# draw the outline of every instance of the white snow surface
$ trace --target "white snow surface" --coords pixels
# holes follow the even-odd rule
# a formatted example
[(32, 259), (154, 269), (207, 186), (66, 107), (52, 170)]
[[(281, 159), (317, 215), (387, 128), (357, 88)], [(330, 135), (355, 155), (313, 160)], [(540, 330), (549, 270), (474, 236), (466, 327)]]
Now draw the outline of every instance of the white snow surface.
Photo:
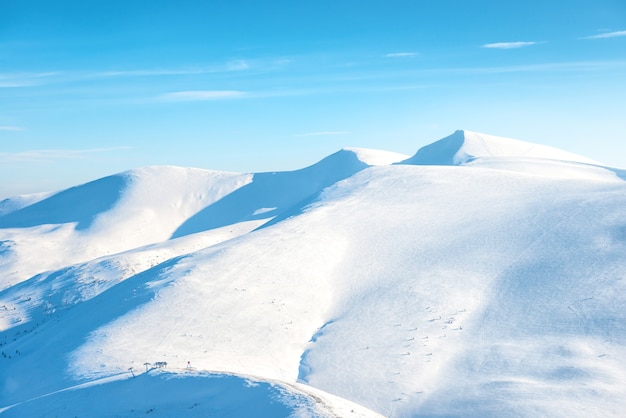
[(593, 164), (600, 164), (591, 159), (548, 146), (526, 142), (514, 139), (496, 136), (464, 130), (458, 130), (451, 135), (422, 148), (411, 158), (403, 161), (404, 164), (429, 165), (461, 165), (479, 158), (500, 157), (518, 157), (557, 160)]
[(27, 206), (31, 205), (52, 195), (52, 193), (48, 192), (43, 193), (29, 194), (25, 195), (21, 195), (5, 199), (0, 202), (0, 216), (3, 216), (9, 213), (20, 209)]
[[(626, 188), (624, 172), (548, 147), (459, 130), (451, 136), (421, 149), (411, 158), (370, 150), (345, 149), (307, 168), (291, 172), (241, 174), (169, 167), (149, 167), (98, 180), (42, 199), (0, 216), (0, 412), (9, 416), (210, 416), (364, 416), (555, 417), (620, 416), (626, 408)], [(167, 362), (167, 368), (146, 370), (158, 362)]]
[(410, 156), (394, 152), (362, 148), (344, 148), (345, 151), (353, 152), (359, 160), (371, 166), (389, 165), (398, 162), (405, 160)]

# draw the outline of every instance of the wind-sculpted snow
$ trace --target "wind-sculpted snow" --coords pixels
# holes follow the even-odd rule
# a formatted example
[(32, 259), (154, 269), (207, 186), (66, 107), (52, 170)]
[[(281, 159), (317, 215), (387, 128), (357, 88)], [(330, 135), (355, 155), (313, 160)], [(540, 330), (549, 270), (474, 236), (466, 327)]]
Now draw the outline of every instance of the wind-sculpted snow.
[(127, 184), (127, 178), (122, 175), (115, 175), (65, 190), (43, 200), (0, 217), (0, 228), (23, 228), (49, 224), (56, 224), (75, 223), (77, 230), (88, 229), (98, 215), (111, 209), (117, 202)]
[(26, 195), (22, 195), (4, 199), (0, 203), (0, 217), (28, 206), (50, 197), (54, 193), (41, 193)]
[(166, 241), (183, 222), (204, 208), (252, 180), (250, 175), (173, 167), (148, 167), (130, 171), (72, 188), (8, 214), (0, 218), (0, 239), (13, 242), (11, 259), (0, 260), (0, 290), (9, 285), (19, 283), (43, 272), (60, 270), (68, 266)]
[(400, 163), (404, 164), (425, 165), (461, 165), (479, 158), (490, 157), (513, 157), (534, 158), (578, 162), (590, 164), (600, 164), (587, 158), (551, 147), (508, 138), (500, 137), (463, 130), (458, 130), (451, 135), (422, 148), (412, 157)]
[(244, 221), (263, 219), (270, 219), (277, 216), (283, 218), (298, 214), (304, 206), (312, 201), (318, 193), (327, 187), (358, 172), (368, 166), (365, 162), (361, 161), (355, 152), (348, 150), (344, 150), (332, 155), (310, 167), (296, 171), (286, 172), (259, 173), (254, 175), (251, 182), (211, 205), (189, 219), (173, 234), (173, 238), (237, 223)]
[(612, 169), (601, 166), (569, 161), (520, 157), (483, 157), (464, 164), (468, 167), (480, 167), (499, 170), (514, 171), (531, 175), (545, 177), (599, 181), (620, 181), (619, 170)]
[[(80, 233), (105, 250), (111, 243), (104, 229), (126, 230), (129, 243), (146, 241), (143, 228), (131, 229), (131, 220), (165, 218), (165, 226), (148, 241), (160, 242), (61, 266), (63, 253), (54, 260), (58, 268), (41, 271), (20, 252), (23, 245), (66, 233), (63, 246), (78, 238), (72, 226), (0, 229), (0, 268), (7, 273), (17, 268), (34, 272), (19, 284), (9, 285), (0, 295), (0, 408), (16, 404), (5, 413), (43, 415), (45, 395), (59, 407), (80, 415), (89, 408), (85, 399), (132, 392), (173, 393), (176, 405), (195, 417), (214, 411), (216, 399), (204, 404), (195, 398), (216, 381), (204, 380), (214, 372), (251, 376), (258, 382), (275, 382), (305, 391), (307, 396), (288, 394), (287, 399), (301, 399), (304, 413), (313, 414), (310, 401), (325, 406), (333, 394), (387, 416), (565, 417), (620, 416), (626, 408), (626, 189), (623, 170), (611, 169), (536, 145), (465, 132), (417, 154), (420, 163), (371, 167), (376, 155), (345, 150), (306, 169), (293, 172), (230, 176), (219, 194), (191, 205), (181, 204), (177, 216), (162, 207), (163, 196), (143, 206), (127, 194)], [(105, 411), (127, 415), (166, 414), (170, 399), (159, 402), (119, 401)], [(146, 374), (145, 365), (159, 362), (176, 374), (193, 369), (192, 378), (167, 383), (153, 370)], [(326, 416), (375, 416), (335, 397), (335, 406)], [(251, 401), (261, 411), (272, 405), (262, 396)], [(229, 399), (249, 396), (239, 390), (223, 395)], [(135, 216), (153, 206), (157, 215)], [(75, 386), (101, 382), (99, 390)], [(166, 196), (184, 199), (172, 186)], [(116, 376), (127, 376), (127, 380), (103, 384)], [(146, 171), (138, 184), (152, 184)], [(486, 149), (472, 141), (486, 137)], [(226, 390), (234, 386), (226, 384), (214, 390)], [(288, 405), (285, 415), (297, 413)], [(134, 188), (133, 196), (146, 196)]]

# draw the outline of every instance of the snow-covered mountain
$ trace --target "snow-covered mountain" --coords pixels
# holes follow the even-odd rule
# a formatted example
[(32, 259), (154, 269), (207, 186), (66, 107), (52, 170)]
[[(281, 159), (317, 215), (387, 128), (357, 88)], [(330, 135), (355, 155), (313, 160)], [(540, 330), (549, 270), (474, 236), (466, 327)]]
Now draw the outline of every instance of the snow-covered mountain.
[(151, 167), (129, 171), (53, 194), (12, 198), (0, 203), (0, 411), (7, 416), (65, 416), (69, 415), (242, 416), (620, 416), (626, 407), (626, 173), (573, 154), (545, 146), (466, 131), (460, 131), (421, 149), (411, 157), (383, 151), (344, 149), (307, 168), (290, 172), (242, 174), (170, 167)]
[(599, 163), (584, 157), (551, 147), (512, 139), (463, 130), (458, 130), (451, 135), (422, 148), (412, 157), (402, 162), (403, 164), (426, 165), (462, 165), (477, 159), (510, 157), (515, 158), (529, 158), (595, 164)]

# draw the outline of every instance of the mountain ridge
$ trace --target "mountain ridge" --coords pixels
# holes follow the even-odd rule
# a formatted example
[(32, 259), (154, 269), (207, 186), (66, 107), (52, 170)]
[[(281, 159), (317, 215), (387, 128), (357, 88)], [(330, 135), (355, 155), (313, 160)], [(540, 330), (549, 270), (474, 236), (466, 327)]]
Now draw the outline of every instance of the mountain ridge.
[(578, 162), (596, 165), (602, 164), (584, 157), (552, 147), (504, 137), (500, 137), (466, 130), (457, 130), (452, 134), (438, 141), (423, 147), (412, 157), (399, 163), (402, 164), (429, 165), (462, 165), (479, 158), (494, 157), (519, 157)]
[[(532, 158), (512, 156), (506, 140), (497, 157), (439, 143), (428, 151), (451, 160), (461, 151), (474, 157), (459, 164), (390, 164), (399, 155), (358, 156), (359, 151), (343, 150), (307, 168), (292, 172), (190, 176), (167, 177), (159, 167), (142, 171), (111, 210), (98, 214), (90, 226), (76, 231), (76, 223), (0, 228), (0, 274), (5, 282), (0, 291), (0, 349), (8, 356), (0, 359), (0, 407), (26, 402), (5, 411), (6, 415), (43, 411), (29, 400), (76, 385), (93, 384), (93, 391), (61, 391), (54, 398), (68, 405), (134, 385), (129, 366), (146, 381), (155, 371), (144, 371), (144, 363), (167, 362), (175, 373), (184, 373), (189, 363), (199, 372), (254, 376), (262, 380), (304, 385), (370, 408), (360, 416), (588, 416), (591, 412), (616, 417), (626, 406), (626, 330), (626, 281), (626, 184), (618, 171), (587, 163), (535, 157), (555, 152), (536, 147)], [(216, 215), (196, 219), (195, 230), (172, 238), (172, 230), (208, 208)], [(117, 376), (131, 377), (113, 386), (95, 383)], [(150, 237), (140, 226), (160, 222)], [(550, 167), (546, 174), (537, 173), (537, 160)], [(575, 174), (555, 175), (574, 165)], [(348, 406), (338, 415), (351, 417)], [(333, 416), (319, 410), (311, 416)], [(46, 254), (40, 261), (31, 254)]]

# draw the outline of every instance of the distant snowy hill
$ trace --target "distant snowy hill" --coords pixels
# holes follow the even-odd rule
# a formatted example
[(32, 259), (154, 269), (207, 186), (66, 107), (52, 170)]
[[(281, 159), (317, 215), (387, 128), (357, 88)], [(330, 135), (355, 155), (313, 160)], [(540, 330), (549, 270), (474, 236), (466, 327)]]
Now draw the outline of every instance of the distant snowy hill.
[(551, 147), (522, 141), (463, 130), (458, 130), (451, 135), (422, 148), (412, 157), (402, 162), (403, 164), (426, 165), (462, 165), (478, 158), (499, 157), (511, 157), (534, 158), (586, 163), (591, 164), (599, 164), (593, 160)]
[(0, 204), (0, 412), (7, 416), (209, 416), (460, 416), (493, 417), (520, 416), (622, 416), (626, 404), (626, 173), (567, 152), (540, 145), (466, 131), (460, 131), (421, 149), (412, 157), (376, 150), (344, 149), (307, 168), (289, 172), (242, 174), (158, 166), (133, 170), (53, 194), (9, 199)]

